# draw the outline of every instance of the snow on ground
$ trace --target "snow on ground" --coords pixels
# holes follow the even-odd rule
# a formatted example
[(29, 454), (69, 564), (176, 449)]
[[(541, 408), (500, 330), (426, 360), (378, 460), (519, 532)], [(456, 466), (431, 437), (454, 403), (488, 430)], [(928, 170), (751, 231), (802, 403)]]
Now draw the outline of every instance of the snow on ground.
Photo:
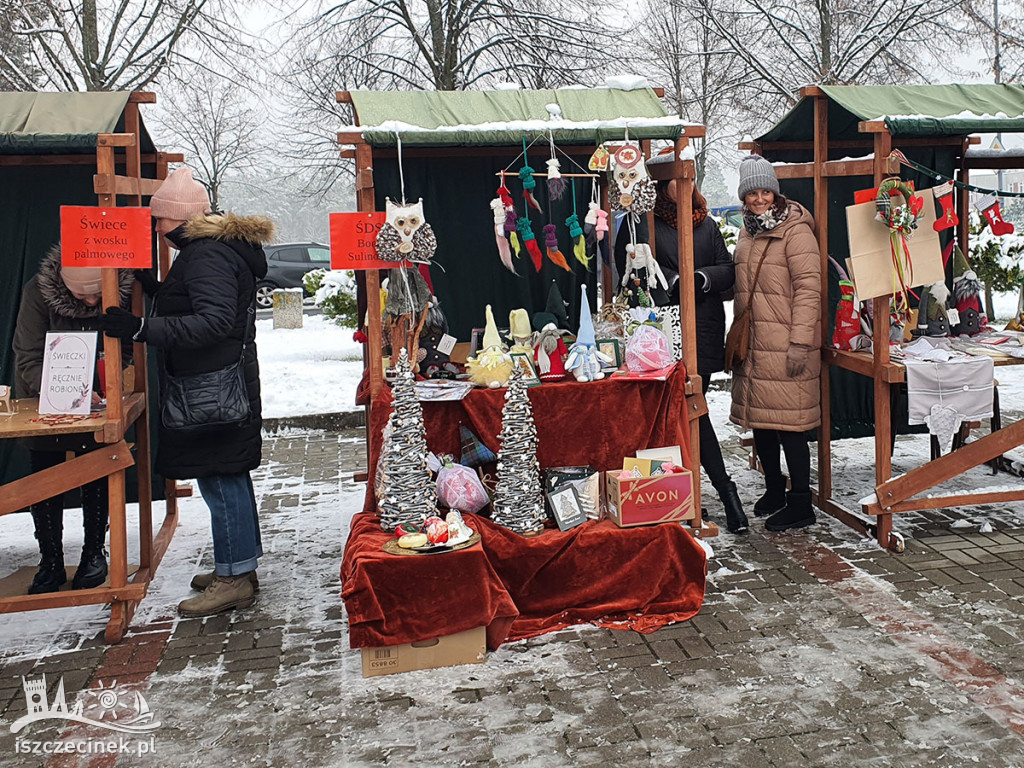
[(362, 371), (362, 345), (353, 340), (353, 329), (339, 326), (323, 315), (305, 315), (302, 329), (274, 329), (271, 318), (257, 320), (257, 344), (260, 363), (263, 417), (270, 418), (350, 411), (355, 410), (355, 393)]

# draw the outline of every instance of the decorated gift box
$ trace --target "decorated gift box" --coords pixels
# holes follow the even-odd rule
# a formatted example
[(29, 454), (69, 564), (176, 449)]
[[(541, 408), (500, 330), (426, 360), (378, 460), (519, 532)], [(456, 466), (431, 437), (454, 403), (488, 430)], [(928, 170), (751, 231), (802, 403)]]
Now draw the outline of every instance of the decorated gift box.
[(672, 473), (649, 477), (631, 477), (623, 480), (619, 470), (605, 472), (606, 488), (607, 516), (620, 527), (628, 527), (680, 521), (692, 519), (695, 515), (692, 474), (688, 469), (682, 468)]

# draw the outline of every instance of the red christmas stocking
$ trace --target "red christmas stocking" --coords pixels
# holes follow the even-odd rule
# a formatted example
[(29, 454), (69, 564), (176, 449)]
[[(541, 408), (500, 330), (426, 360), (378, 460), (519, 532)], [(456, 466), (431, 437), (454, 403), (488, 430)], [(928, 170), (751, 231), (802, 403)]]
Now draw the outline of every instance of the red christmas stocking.
[(946, 183), (932, 188), (933, 195), (938, 201), (942, 209), (933, 225), (934, 231), (941, 231), (955, 226), (959, 223), (959, 219), (954, 209), (953, 182), (951, 181)]
[(977, 202), (976, 206), (981, 209), (983, 214), (988, 221), (994, 235), (999, 236), (1013, 233), (1015, 229), (1013, 224), (1007, 222), (1002, 218), (999, 200), (992, 196), (988, 196)]

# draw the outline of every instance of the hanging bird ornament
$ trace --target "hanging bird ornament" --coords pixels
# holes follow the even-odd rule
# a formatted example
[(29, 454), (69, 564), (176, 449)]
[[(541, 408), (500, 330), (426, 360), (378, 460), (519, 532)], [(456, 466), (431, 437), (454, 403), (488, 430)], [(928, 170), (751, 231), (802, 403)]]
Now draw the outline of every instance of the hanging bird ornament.
[(612, 208), (638, 215), (647, 213), (653, 209), (656, 197), (656, 184), (650, 177), (640, 149), (631, 143), (619, 147), (614, 154), (611, 169), (611, 183), (613, 188), (610, 195)]
[(430, 262), (437, 248), (436, 238), (430, 225), (424, 220), (422, 198), (414, 204), (396, 204), (386, 197), (386, 219), (376, 238), (376, 246), (378, 255), (381, 259), (389, 261), (405, 261)]

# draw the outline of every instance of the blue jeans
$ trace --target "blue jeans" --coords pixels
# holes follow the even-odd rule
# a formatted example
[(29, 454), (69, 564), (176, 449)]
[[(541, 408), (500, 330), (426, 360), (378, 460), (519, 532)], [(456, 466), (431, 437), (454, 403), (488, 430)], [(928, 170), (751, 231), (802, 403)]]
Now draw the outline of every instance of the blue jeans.
[(249, 473), (244, 474), (204, 477), (197, 480), (202, 495), (210, 509), (214, 550), (215, 573), (220, 576), (236, 576), (255, 570), (263, 553), (254, 491)]

